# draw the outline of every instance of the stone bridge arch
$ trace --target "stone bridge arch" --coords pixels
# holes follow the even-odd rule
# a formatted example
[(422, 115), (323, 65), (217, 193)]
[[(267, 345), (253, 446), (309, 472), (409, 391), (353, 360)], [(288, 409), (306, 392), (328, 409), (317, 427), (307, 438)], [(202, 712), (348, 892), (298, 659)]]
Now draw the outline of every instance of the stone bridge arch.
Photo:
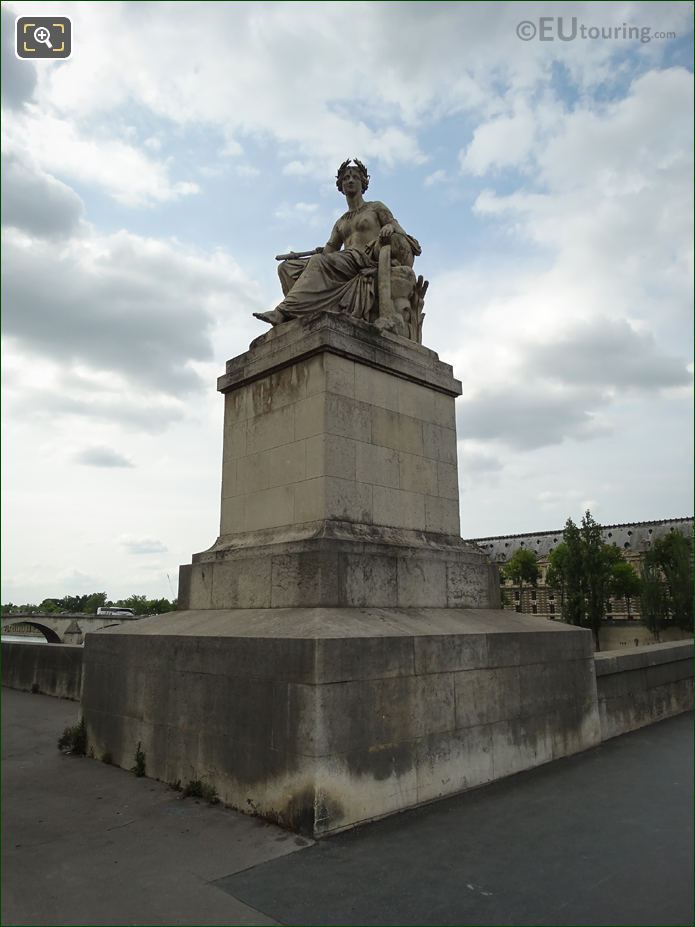
[(27, 618), (22, 619), (9, 625), (3, 624), (3, 630), (9, 632), (16, 625), (29, 625), (41, 632), (49, 643), (62, 643), (61, 637), (55, 630), (48, 626)]

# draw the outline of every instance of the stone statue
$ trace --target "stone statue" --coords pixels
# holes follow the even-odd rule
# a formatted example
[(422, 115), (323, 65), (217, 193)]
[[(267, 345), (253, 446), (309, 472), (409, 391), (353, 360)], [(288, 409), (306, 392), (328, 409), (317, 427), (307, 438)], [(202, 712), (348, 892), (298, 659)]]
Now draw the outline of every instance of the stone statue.
[(415, 257), (421, 254), (419, 242), (404, 231), (388, 208), (381, 202), (363, 200), (370, 177), (364, 164), (356, 159), (347, 159), (337, 170), (336, 184), (347, 200), (348, 210), (336, 222), (326, 245), (312, 251), (276, 256), (282, 263), (277, 267), (285, 299), (274, 309), (264, 313), (254, 313), (255, 317), (274, 326), (290, 320), (326, 310), (345, 313), (354, 318), (375, 324), (379, 329), (401, 335), (421, 343), (424, 298), (428, 285), (422, 276), (416, 278), (412, 268)]

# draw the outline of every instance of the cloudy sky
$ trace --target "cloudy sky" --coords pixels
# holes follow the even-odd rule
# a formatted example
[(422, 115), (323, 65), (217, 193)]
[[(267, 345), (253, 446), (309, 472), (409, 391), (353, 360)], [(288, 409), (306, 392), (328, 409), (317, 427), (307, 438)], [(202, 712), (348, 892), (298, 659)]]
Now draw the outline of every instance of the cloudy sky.
[[(242, 352), (263, 328), (250, 314), (274, 306), (280, 298), (274, 254), (321, 245), (345, 204), (333, 185), (336, 167), (348, 155), (361, 158), (373, 174), (368, 197), (383, 200), (424, 248), (415, 268), (430, 279), (424, 339), (465, 383), (458, 406), (462, 531), (465, 538), (557, 528), (588, 506), (602, 524), (692, 515), (692, 268), (691, 263), (692, 3), (661, 3), (63, 3), (2, 5), (4, 404), (4, 551), (2, 601), (24, 602), (83, 591), (174, 596), (178, 565), (215, 541), (219, 517), (222, 403), (214, 384), (227, 359)], [(15, 16), (36, 14), (72, 17), (73, 57), (49, 62), (18, 60), (13, 49)], [(542, 27), (548, 41), (517, 36), (520, 20), (526, 35)]]

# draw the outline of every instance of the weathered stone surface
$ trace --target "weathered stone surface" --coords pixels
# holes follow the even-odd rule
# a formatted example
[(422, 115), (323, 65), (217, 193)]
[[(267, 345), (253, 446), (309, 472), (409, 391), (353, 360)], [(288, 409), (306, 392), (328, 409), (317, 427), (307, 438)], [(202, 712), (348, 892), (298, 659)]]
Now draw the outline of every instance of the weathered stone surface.
[(693, 705), (693, 641), (657, 644), (624, 652), (598, 653), (595, 660), (598, 701), (603, 739), (610, 738), (684, 711), (691, 710)]
[(251, 532), (338, 519), (387, 528), (392, 527), (458, 536), (459, 528), (454, 402), (461, 386), (431, 350), (380, 334), (377, 349), (371, 327), (326, 313), (321, 319), (301, 324), (307, 340), (298, 339), (291, 324), (285, 325), (273, 351), (264, 343), (231, 362), (219, 385), (225, 396), (220, 545), (237, 546), (240, 537)]
[(32, 691), (67, 699), (79, 700), (81, 691), (82, 677), (82, 663), (83, 647), (67, 644), (49, 644), (15, 641), (2, 641), (2, 685), (25, 691)]
[[(316, 356), (335, 355), (365, 364), (372, 369), (386, 371), (408, 381), (431, 387), (446, 395), (455, 396), (461, 394), (461, 383), (454, 379), (451, 366), (440, 361), (435, 352), (397, 336), (376, 331), (371, 325), (335, 313), (324, 313), (309, 319), (293, 321), (272, 331), (252, 349), (228, 361), (225, 374), (218, 379), (218, 389), (224, 392), (269, 374), (274, 374), (301, 361), (314, 361)], [(453, 406), (440, 406), (436, 414), (438, 423), (454, 426), (452, 417), (447, 424), (445, 408), (453, 412)], [(297, 383), (307, 382), (296, 372)], [(354, 384), (358, 390), (358, 376)], [(244, 404), (237, 400), (239, 406)]]
[[(589, 632), (548, 623), (540, 632), (536, 619), (490, 609), (271, 608), (186, 611), (160, 616), (88, 637), (85, 649), (85, 694), (83, 705), (89, 735), (97, 753), (110, 752), (118, 764), (129, 767), (138, 742), (146, 754), (148, 775), (172, 781), (206, 777), (226, 803), (312, 834), (323, 835), (597, 744), (599, 729)], [(527, 636), (533, 639), (537, 661), (520, 664), (527, 648), (510, 644)], [(534, 672), (543, 674), (543, 694), (537, 697), (529, 686)], [(577, 658), (562, 661), (563, 646)]]
[(328, 496), (332, 510), (339, 514), (346, 535), (343, 539), (320, 537), (230, 548), (223, 546), (196, 556), (179, 591), (180, 608), (195, 602), (195, 608), (234, 608), (314, 606), (337, 607), (490, 607), (498, 604), (498, 586), (496, 570), (480, 552), (452, 539), (441, 540), (439, 544), (424, 543), (425, 534), (406, 533), (400, 536), (400, 543), (388, 543), (380, 534), (376, 540), (362, 538), (356, 529), (348, 536), (351, 516), (356, 523), (369, 500), (345, 481), (333, 479), (327, 491), (320, 477), (302, 502), (301, 513), (311, 525), (319, 524), (316, 501), (322, 490)]
[[(218, 385), (226, 397), (220, 537), (180, 572), (179, 610), (86, 638), (83, 711), (96, 753), (110, 752), (118, 764), (130, 768), (138, 742), (146, 754), (148, 775), (171, 781), (206, 778), (227, 804), (314, 835), (330, 833), (594, 746), (601, 738), (591, 632), (499, 609), (499, 574), (482, 551), (460, 539), (454, 400), (461, 386), (432, 351), (342, 316), (326, 315), (281, 325), (246, 354), (230, 361)], [(687, 683), (682, 663), (667, 659), (638, 664), (629, 658), (625, 675), (602, 663), (603, 703), (616, 719), (630, 691), (622, 676), (634, 676), (650, 697), (638, 697), (640, 718), (672, 711)]]

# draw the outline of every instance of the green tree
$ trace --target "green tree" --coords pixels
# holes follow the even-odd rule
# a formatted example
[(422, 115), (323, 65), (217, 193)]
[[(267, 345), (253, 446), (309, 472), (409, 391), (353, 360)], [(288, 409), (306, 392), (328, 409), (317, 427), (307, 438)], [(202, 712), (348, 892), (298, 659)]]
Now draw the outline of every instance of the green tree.
[(642, 587), (642, 581), (639, 575), (633, 566), (624, 559), (621, 553), (621, 559), (617, 561), (612, 565), (610, 581), (610, 593), (613, 598), (624, 598), (626, 603), (628, 618), (631, 616), (631, 600), (635, 597), (639, 595)]
[(659, 567), (655, 557), (651, 556), (652, 550), (645, 555), (642, 565), (642, 578), (640, 600), (641, 618), (651, 631), (656, 641), (660, 641), (660, 631), (664, 626), (668, 617), (668, 603), (665, 584)]
[(157, 599), (149, 599), (144, 595), (137, 595), (133, 594), (127, 598), (119, 600), (115, 605), (121, 607), (132, 608), (136, 615), (146, 615), (159, 614), (171, 611), (176, 609), (176, 603), (170, 601), (165, 598)]
[(567, 544), (563, 541), (556, 546), (554, 550), (550, 553), (548, 560), (548, 567), (546, 573), (546, 584), (550, 589), (559, 594), (560, 600), (560, 609), (562, 613), (564, 608), (567, 585), (568, 549)]
[(521, 604), (522, 589), (525, 582), (533, 586), (536, 586), (540, 573), (540, 571), (536, 557), (532, 551), (524, 548), (518, 548), (514, 553), (507, 564), (502, 568), (503, 575), (513, 583), (519, 586), (520, 591), (519, 596)]
[(171, 601), (165, 598), (149, 600), (149, 605), (152, 614), (160, 614), (176, 610), (177, 606), (176, 601)]
[(143, 615), (148, 614), (148, 601), (146, 596), (133, 594), (127, 598), (119, 600), (116, 604), (119, 607), (129, 608), (133, 609), (135, 615)]
[(563, 534), (563, 542), (566, 549), (564, 555), (564, 572), (565, 598), (562, 614), (562, 621), (580, 627), (586, 627), (586, 609), (584, 595), (583, 570), (582, 539), (579, 529), (572, 519), (568, 518)]
[(593, 519), (588, 509), (583, 516), (580, 530), (582, 547), (584, 595), (586, 606), (586, 619), (594, 637), (595, 649), (600, 652), (600, 626), (605, 614), (606, 604), (610, 597), (612, 568), (621, 555), (617, 549), (603, 543), (601, 526)]
[(550, 577), (552, 584), (561, 588), (563, 597), (562, 610), (562, 619), (567, 623), (591, 629), (596, 651), (600, 650), (600, 626), (605, 614), (606, 605), (611, 596), (613, 571), (623, 559), (622, 554), (616, 547), (603, 544), (601, 527), (587, 509), (579, 527), (569, 517), (563, 533), (563, 543), (554, 551), (555, 559), (551, 559)]
[(58, 601), (62, 610), (77, 613), (83, 612), (84, 608), (84, 604), (88, 597), (87, 593), (84, 595), (67, 595)]
[(101, 592), (99, 593), (93, 593), (86, 597), (84, 602), (82, 604), (82, 611), (88, 614), (95, 614), (98, 608), (106, 605), (107, 599), (107, 592)]
[(659, 571), (665, 585), (666, 610), (670, 619), (676, 626), (686, 630), (693, 630), (693, 557), (691, 540), (678, 532), (672, 531), (655, 541), (645, 556), (645, 563), (655, 567)]

